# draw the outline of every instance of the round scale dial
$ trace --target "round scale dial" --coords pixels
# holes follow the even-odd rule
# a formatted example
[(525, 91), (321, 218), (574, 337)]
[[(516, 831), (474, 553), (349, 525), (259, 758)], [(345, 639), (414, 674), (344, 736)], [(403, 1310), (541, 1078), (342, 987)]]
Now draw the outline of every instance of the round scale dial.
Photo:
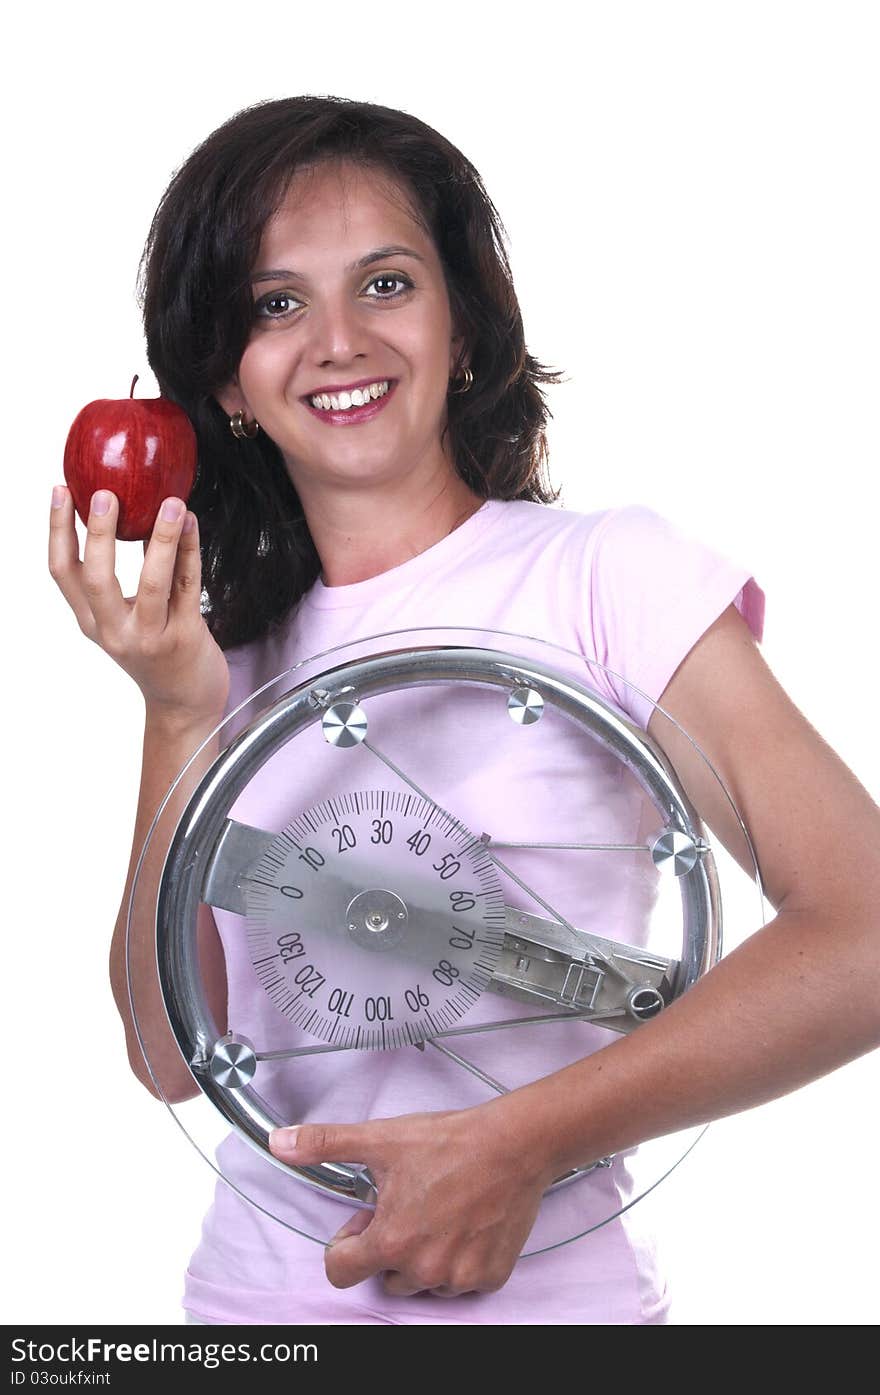
[(385, 1049), (417, 1044), (459, 1021), (475, 1004), (503, 950), (506, 913), (501, 883), (483, 842), (433, 802), (412, 792), (373, 789), (331, 798), (303, 813), (276, 836), (247, 878), (246, 897), (249, 952), (257, 977), (278, 1011), (301, 1030), (338, 1046)]

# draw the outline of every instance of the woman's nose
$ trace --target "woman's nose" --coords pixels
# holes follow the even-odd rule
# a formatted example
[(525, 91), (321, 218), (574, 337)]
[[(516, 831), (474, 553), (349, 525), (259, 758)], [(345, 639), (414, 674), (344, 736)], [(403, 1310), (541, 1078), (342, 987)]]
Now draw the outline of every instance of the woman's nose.
[(309, 318), (311, 355), (315, 363), (346, 362), (367, 352), (369, 330), (358, 307), (347, 294), (325, 299), (319, 304), (313, 304)]

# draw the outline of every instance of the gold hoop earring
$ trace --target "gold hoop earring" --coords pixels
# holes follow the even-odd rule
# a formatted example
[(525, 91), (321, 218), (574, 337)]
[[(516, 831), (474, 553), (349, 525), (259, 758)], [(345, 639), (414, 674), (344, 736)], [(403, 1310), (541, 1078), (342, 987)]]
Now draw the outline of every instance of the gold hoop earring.
[(260, 428), (258, 423), (254, 420), (246, 423), (243, 411), (240, 410), (231, 417), (229, 422), (233, 435), (238, 439), (252, 439), (257, 435)]
[(470, 367), (465, 367), (460, 378), (452, 380), (454, 382), (463, 382), (464, 386), (456, 388), (450, 388), (450, 395), (460, 395), (470, 390), (474, 380), (474, 376)]

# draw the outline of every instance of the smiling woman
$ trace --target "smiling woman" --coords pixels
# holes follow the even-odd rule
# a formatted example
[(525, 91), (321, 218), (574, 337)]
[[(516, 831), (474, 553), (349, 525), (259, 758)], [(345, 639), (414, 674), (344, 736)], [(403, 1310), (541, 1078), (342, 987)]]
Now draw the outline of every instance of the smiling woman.
[[(203, 141), (171, 181), (154, 218), (141, 263), (141, 294), (149, 358), (163, 394), (184, 407), (197, 427), (201, 464), (191, 504), (200, 526), (207, 625), (223, 649), (247, 642), (280, 624), (329, 562), (315, 545), (321, 518), (308, 517), (302, 493), (332, 479), (353, 580), (388, 533), (382, 505), (368, 503), (364, 484), (382, 476), (386, 503), (403, 455), (416, 470), (409, 498), (429, 481), (437, 536), (487, 497), (550, 503), (559, 497), (545, 479), (547, 409), (541, 388), (562, 378), (529, 354), (504, 243), (503, 226), (474, 165), (443, 136), (413, 116), (377, 105), (334, 98), (304, 97), (260, 104), (241, 112)], [(323, 397), (364, 382), (390, 382), (387, 409), (341, 419)], [(237, 411), (250, 439), (232, 438), (228, 423)], [(410, 540), (410, 556), (433, 540), (421, 531)], [(399, 447), (387, 459), (389, 432)], [(321, 409), (307, 402), (320, 391)], [(331, 431), (339, 423), (359, 431)]]
[[(324, 563), (322, 579), (333, 586), (363, 580), (396, 564), (395, 514), (403, 520), (429, 498), (432, 510), (410, 541), (416, 551), (436, 540), (438, 523), (450, 526), (484, 501), (458, 474), (446, 425), (448, 388), (469, 353), (460, 323), (454, 323), (442, 264), (432, 238), (401, 187), (351, 163), (325, 161), (292, 177), (261, 238), (257, 265), (297, 265), (297, 272), (256, 272), (252, 280), (277, 284), (254, 301), (254, 329), (231, 382), (214, 393), (228, 417), (240, 411), (245, 421), (257, 422), (279, 450)], [(346, 540), (344, 552), (332, 539)]]
[[(129, 873), (111, 952), (111, 975), (134, 1072), (150, 1091), (184, 1102), (199, 1091), (168, 1027), (155, 967), (156, 896), (168, 840), (151, 839), (129, 928), (129, 966), (140, 1009), (134, 1032), (126, 976), (126, 924), (135, 869), (159, 804), (192, 751), (206, 743), (177, 793), (184, 800), (218, 749), (216, 729), (264, 681), (332, 646), (403, 628), (468, 626), (538, 636), (626, 678), (605, 693), (636, 726), (664, 741), (654, 702), (692, 734), (743, 808), (776, 916), (681, 997), (613, 1046), (547, 1029), (536, 1064), (508, 1049), (513, 1087), (486, 1103), (425, 1111), (426, 1081), (442, 1093), (447, 1057), (405, 1048), (366, 1054), (355, 1088), (328, 1076), (318, 1055), (296, 1101), (298, 1117), (272, 1136), (274, 1158), (306, 1166), (356, 1159), (371, 1168), (380, 1200), (342, 1229), (326, 1252), (270, 1218), (285, 1173), (230, 1134), (217, 1152), (224, 1176), (187, 1273), (185, 1308), (203, 1322), (665, 1323), (670, 1300), (652, 1243), (626, 1208), (632, 1190), (625, 1152), (643, 1141), (772, 1099), (870, 1049), (879, 1040), (875, 906), (880, 879), (880, 810), (787, 698), (760, 656), (765, 597), (752, 573), (638, 504), (587, 514), (547, 506), (559, 498), (545, 481), (547, 409), (542, 387), (560, 379), (528, 352), (498, 216), (474, 167), (438, 133), (405, 112), (331, 97), (296, 97), (248, 108), (209, 136), (175, 175), (154, 219), (143, 260), (143, 305), (149, 357), (163, 394), (186, 408), (198, 434), (199, 472), (189, 515), (157, 522), (134, 605), (124, 602), (114, 575), (115, 511), (92, 515), (80, 564), (69, 499), (53, 512), (49, 565), (83, 626), (135, 679), (147, 700), (143, 774)], [(256, 986), (239, 914), (203, 904), (197, 925), (204, 986), (215, 1020), (263, 1042), (278, 1028), (278, 1012)], [(546, 1188), (570, 1169), (614, 1155), (595, 1183), (614, 1218), (584, 1242), (517, 1262)], [(583, 804), (606, 805), (609, 787), (562, 755), (555, 780), (535, 780), (534, 808), (515, 798), (502, 746), (477, 752), (502, 805), (520, 820), (549, 808), (573, 825)], [(688, 744), (668, 737), (681, 780), (735, 858), (738, 836)], [(312, 780), (315, 804), (324, 796), (317, 759), (291, 793), (277, 777), (250, 795), (249, 824), (268, 828)], [(443, 747), (395, 728), (396, 749), (420, 761), (426, 788), (443, 775)], [(469, 728), (441, 706), (427, 711), (422, 733), (447, 725), (453, 746)], [(803, 806), (805, 786), (823, 826)]]

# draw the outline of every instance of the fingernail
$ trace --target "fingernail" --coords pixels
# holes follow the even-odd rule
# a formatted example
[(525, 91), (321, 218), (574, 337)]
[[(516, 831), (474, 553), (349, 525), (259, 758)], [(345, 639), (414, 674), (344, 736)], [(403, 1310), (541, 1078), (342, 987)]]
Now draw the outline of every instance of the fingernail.
[(110, 491), (98, 491), (93, 496), (91, 502), (91, 508), (93, 513), (99, 516), (104, 515), (109, 511), (111, 499)]
[(287, 1153), (295, 1153), (297, 1136), (299, 1131), (298, 1127), (273, 1129), (269, 1135), (269, 1142), (274, 1150)]
[(55, 509), (62, 507), (65, 499), (65, 490), (63, 486), (54, 486), (52, 494), (52, 508)]
[(191, 512), (187, 512), (187, 515), (184, 521), (183, 528), (183, 533), (190, 533), (194, 529), (196, 521), (195, 515)]
[(173, 499), (169, 499), (162, 505), (161, 517), (163, 521), (172, 522), (176, 522), (180, 517), (184, 507), (180, 500)]

